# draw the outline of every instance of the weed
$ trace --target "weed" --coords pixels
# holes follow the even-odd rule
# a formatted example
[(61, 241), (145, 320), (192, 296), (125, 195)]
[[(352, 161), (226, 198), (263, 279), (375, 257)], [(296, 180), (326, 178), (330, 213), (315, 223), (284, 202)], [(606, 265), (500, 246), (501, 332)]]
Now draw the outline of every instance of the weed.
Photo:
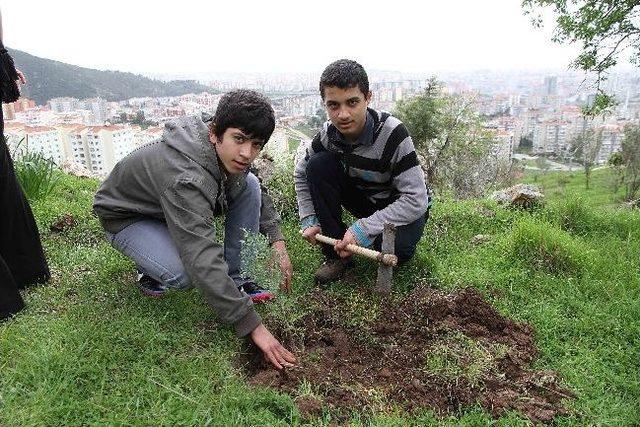
[(555, 275), (581, 276), (587, 263), (590, 252), (586, 245), (576, 240), (570, 235), (548, 223), (524, 217), (513, 226), (511, 237), (512, 247), (512, 256), (517, 260), (522, 260), (537, 270), (543, 270)]
[(264, 288), (273, 290), (277, 289), (282, 280), (282, 273), (276, 265), (274, 261), (274, 252), (269, 245), (267, 237), (259, 233), (251, 233), (245, 230), (241, 251), (241, 273), (244, 277), (253, 279)]
[(21, 157), (15, 164), (16, 175), (26, 196), (30, 200), (44, 199), (52, 193), (59, 180), (59, 172), (54, 162), (39, 153), (32, 152), (28, 152)]

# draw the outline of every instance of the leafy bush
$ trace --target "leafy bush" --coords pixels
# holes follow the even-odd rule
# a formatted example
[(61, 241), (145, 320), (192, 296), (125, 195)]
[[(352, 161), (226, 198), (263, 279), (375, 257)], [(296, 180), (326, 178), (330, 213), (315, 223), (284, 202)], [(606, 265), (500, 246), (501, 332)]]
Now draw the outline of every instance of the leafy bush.
[(588, 259), (588, 251), (570, 235), (548, 223), (535, 218), (524, 218), (519, 220), (514, 224), (511, 237), (512, 246), (511, 251), (514, 258), (525, 262), (535, 269), (558, 275), (581, 276)]
[(245, 277), (251, 278), (264, 288), (273, 290), (277, 289), (282, 280), (282, 275), (279, 269), (274, 263), (273, 250), (269, 245), (267, 237), (259, 233), (249, 233), (245, 230), (241, 253), (241, 274)]
[(50, 195), (58, 182), (60, 178), (57, 167), (53, 161), (45, 157), (41, 153), (31, 152), (27, 152), (15, 164), (16, 175), (27, 198), (31, 201), (45, 198)]
[(291, 154), (286, 155), (282, 154), (275, 159), (274, 166), (274, 172), (266, 184), (266, 186), (277, 210), (283, 218), (288, 219), (293, 218), (297, 218), (297, 205), (295, 189), (293, 180), (294, 158)]
[(584, 236), (598, 229), (598, 216), (593, 207), (588, 205), (582, 197), (578, 196), (571, 196), (565, 200), (556, 203), (550, 210), (562, 229), (571, 233)]

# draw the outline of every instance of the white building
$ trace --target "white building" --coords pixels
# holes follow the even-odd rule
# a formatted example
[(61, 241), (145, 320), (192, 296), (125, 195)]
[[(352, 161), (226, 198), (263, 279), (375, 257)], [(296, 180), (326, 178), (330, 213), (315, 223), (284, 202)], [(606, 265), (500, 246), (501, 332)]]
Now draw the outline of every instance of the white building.
[(615, 152), (619, 151), (624, 135), (624, 131), (623, 126), (611, 124), (605, 124), (595, 128), (598, 137), (601, 141), (601, 145), (595, 163), (602, 164), (606, 163), (611, 155)]
[(538, 154), (551, 153), (557, 153), (565, 149), (570, 141), (572, 127), (570, 123), (566, 121), (557, 119), (538, 120), (533, 129), (533, 152)]
[(157, 126), (159, 127), (150, 127), (144, 130), (139, 128), (133, 128), (134, 132), (134, 145), (136, 148), (154, 141), (162, 136), (163, 131), (163, 127)]
[(491, 153), (497, 160), (502, 161), (509, 161), (513, 153), (514, 145), (514, 131), (510, 131), (501, 129), (491, 129), (492, 135), (495, 139), (495, 143), (491, 147)]
[(106, 100), (98, 97), (84, 100), (84, 102), (86, 109), (90, 110), (93, 116), (93, 122), (96, 124), (102, 124), (109, 118), (108, 113), (107, 104)]
[(109, 126), (88, 126), (86, 129), (86, 146), (88, 150), (88, 169), (99, 174), (105, 174), (109, 173), (118, 161), (135, 149), (133, 129), (122, 126), (111, 125)]
[(52, 98), (48, 103), (52, 111), (58, 113), (66, 113), (74, 111), (78, 109), (80, 105), (80, 101), (76, 98), (64, 97), (57, 98)]
[(20, 158), (27, 153), (38, 153), (60, 165), (64, 158), (62, 143), (56, 129), (48, 126), (31, 126), (20, 123), (7, 123), (5, 127), (5, 134), (8, 146), (15, 160)]

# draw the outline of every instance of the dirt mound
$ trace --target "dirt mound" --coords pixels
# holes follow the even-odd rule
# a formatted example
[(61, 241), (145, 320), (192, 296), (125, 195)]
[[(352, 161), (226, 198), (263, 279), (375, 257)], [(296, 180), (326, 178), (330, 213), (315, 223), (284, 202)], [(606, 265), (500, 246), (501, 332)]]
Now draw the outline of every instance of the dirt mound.
[(408, 410), (431, 408), (443, 414), (478, 403), (496, 417), (510, 410), (517, 410), (534, 422), (550, 422), (558, 414), (567, 414), (560, 399), (573, 397), (571, 393), (559, 385), (557, 375), (552, 372), (536, 372), (527, 368), (537, 355), (531, 327), (503, 318), (475, 289), (466, 289), (454, 294), (446, 294), (426, 288), (419, 288), (399, 302), (379, 303), (377, 315), (358, 325), (354, 325), (344, 297), (318, 292), (310, 295), (312, 311), (287, 328), (269, 325), (288, 347), (293, 348), (299, 359), (298, 367), (279, 372), (273, 369), (254, 350), (247, 365), (249, 380), (251, 384), (273, 387), (296, 396), (296, 403), (304, 415), (315, 416), (327, 410), (344, 417), (355, 408), (366, 410), (383, 410), (392, 405), (399, 405)]

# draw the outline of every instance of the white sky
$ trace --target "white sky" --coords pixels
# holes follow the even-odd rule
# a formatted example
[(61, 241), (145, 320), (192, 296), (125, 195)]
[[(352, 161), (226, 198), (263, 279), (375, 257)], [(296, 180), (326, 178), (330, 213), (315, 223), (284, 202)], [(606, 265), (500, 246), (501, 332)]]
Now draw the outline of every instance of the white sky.
[(331, 61), (344, 57), (356, 59), (368, 69), (410, 72), (431, 72), (441, 70), (566, 68), (578, 50), (550, 42), (552, 28), (534, 29), (522, 11), (519, 0), (367, 0), (264, 0), (180, 1), (118, 0), (98, 1), (47, 0), (3, 0), (0, 4), (6, 45), (34, 55), (92, 68), (154, 73), (229, 71), (262, 72), (320, 72)]

